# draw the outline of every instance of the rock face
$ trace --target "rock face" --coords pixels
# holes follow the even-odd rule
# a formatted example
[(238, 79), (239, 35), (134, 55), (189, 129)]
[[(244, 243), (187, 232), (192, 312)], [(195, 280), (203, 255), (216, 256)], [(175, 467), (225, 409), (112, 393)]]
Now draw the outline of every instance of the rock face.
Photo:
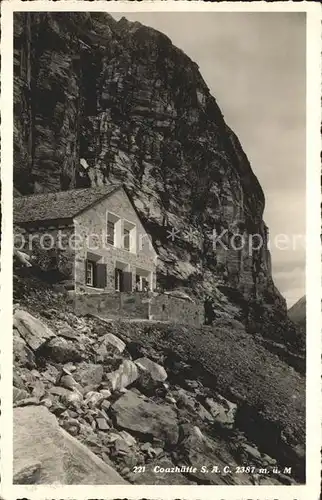
[[(35, 191), (51, 191), (98, 184), (108, 181), (125, 183), (159, 251), (158, 281), (167, 288), (186, 287), (199, 296), (208, 293), (213, 303), (212, 312), (217, 316), (233, 312), (252, 331), (260, 331), (263, 335), (294, 341), (295, 329), (286, 316), (286, 304), (272, 282), (270, 258), (266, 245), (268, 234), (263, 218), (264, 195), (238, 139), (225, 122), (222, 113), (194, 63), (163, 34), (138, 23), (130, 23), (124, 18), (117, 22), (107, 13), (15, 13), (15, 185), (23, 195)], [(264, 244), (249, 255), (249, 249), (254, 233)], [(212, 240), (212, 236), (223, 234), (224, 248)], [(167, 230), (176, 229), (176, 238), (172, 242)]]
[(46, 408), (33, 406), (26, 408), (15, 408), (14, 413), (14, 463), (13, 468), (14, 484), (126, 484), (125, 480), (114, 470), (97, 457), (88, 449), (59, 427), (57, 420)]

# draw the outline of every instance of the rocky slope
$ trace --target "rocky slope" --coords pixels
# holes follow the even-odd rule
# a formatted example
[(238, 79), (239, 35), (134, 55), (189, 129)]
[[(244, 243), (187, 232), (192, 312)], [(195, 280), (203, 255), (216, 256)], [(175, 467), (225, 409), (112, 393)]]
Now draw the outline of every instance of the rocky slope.
[[(50, 288), (15, 277), (14, 335), (14, 372), (15, 438), (14, 477), (16, 483), (40, 484), (53, 481), (69, 484), (87, 482), (83, 464), (87, 462), (93, 484), (101, 484), (102, 461), (111, 468), (105, 474), (107, 484), (118, 478), (134, 484), (292, 484), (304, 481), (305, 420), (304, 395), (305, 380), (299, 373), (271, 353), (237, 321), (217, 320), (215, 325), (197, 328), (148, 322), (109, 321), (90, 316), (81, 318), (75, 315), (67, 296), (54, 293)], [(24, 424), (32, 414), (37, 421), (38, 430), (32, 440)], [(179, 466), (179, 473), (155, 472), (156, 466), (166, 469)], [(65, 453), (57, 461), (57, 443), (61, 443)], [(91, 452), (100, 460), (97, 469), (93, 468)], [(69, 439), (59, 434), (57, 424), (70, 435)], [(79, 451), (71, 437), (87, 447)], [(38, 444), (47, 433), (45, 450)], [(217, 465), (222, 473), (211, 473), (212, 465)], [(71, 468), (69, 454), (74, 457)], [(283, 470), (291, 466), (291, 474)], [(225, 465), (231, 468), (223, 473)]]
[[(227, 314), (243, 322), (248, 330), (278, 342), (291, 344), (297, 350), (304, 345), (297, 339), (295, 326), (287, 318), (285, 301), (274, 285), (271, 274), (270, 256), (266, 246), (268, 231), (262, 218), (264, 207), (264, 195), (238, 139), (227, 125), (214, 97), (210, 93), (195, 64), (163, 34), (138, 23), (130, 23), (124, 18), (117, 22), (107, 13), (15, 13), (15, 187), (23, 194), (38, 191), (52, 191), (121, 180), (127, 186), (159, 252), (158, 282), (168, 288), (185, 287), (202, 298), (207, 294), (210, 298), (213, 314), (217, 317)], [(217, 235), (226, 230), (224, 240), (227, 250), (218, 245), (215, 249), (211, 237), (215, 230)], [(257, 233), (264, 243), (259, 250), (248, 251), (251, 237)], [(242, 237), (246, 243), (240, 251), (232, 248), (232, 235), (236, 246)], [(173, 229), (177, 232), (173, 241), (167, 231)]]
[(288, 314), (291, 320), (295, 323), (299, 325), (300, 327), (305, 328), (306, 322), (306, 296), (304, 296), (296, 302), (288, 311)]

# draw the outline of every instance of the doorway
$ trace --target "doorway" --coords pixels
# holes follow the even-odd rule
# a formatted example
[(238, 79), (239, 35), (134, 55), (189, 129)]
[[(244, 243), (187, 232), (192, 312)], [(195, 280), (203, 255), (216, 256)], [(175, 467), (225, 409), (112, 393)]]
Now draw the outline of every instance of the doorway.
[(117, 261), (115, 264), (115, 291), (120, 292), (127, 292), (132, 291), (132, 273), (130, 270), (130, 266), (127, 264)]
[(136, 270), (136, 275), (135, 290), (138, 291), (151, 291), (152, 289), (152, 274), (151, 272), (137, 267)]

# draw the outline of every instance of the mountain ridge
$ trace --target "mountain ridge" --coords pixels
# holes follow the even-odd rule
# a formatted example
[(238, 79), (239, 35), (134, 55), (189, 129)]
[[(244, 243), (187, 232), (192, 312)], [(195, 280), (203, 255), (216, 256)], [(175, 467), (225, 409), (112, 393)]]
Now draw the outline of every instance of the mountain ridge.
[(302, 327), (305, 327), (306, 321), (306, 295), (302, 297), (291, 306), (288, 310), (288, 314), (292, 321)]

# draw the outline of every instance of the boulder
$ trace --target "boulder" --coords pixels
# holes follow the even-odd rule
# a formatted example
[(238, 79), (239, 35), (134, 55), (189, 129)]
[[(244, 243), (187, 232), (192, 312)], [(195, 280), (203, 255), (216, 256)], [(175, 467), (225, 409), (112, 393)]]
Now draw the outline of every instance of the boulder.
[(15, 268), (16, 266), (19, 267), (19, 266), (26, 267), (32, 267), (32, 263), (30, 262), (31, 258), (31, 255), (27, 254), (26, 252), (22, 252), (15, 248), (13, 248), (13, 261)]
[(57, 309), (53, 308), (48, 308), (50, 309), (45, 309), (42, 313), (43, 316), (49, 319), (55, 319), (60, 313)]
[(131, 451), (129, 446), (124, 439), (121, 438), (114, 441), (114, 449), (117, 454), (126, 455), (128, 455)]
[(131, 447), (135, 445), (137, 441), (136, 440), (132, 435), (127, 432), (123, 430), (119, 433), (120, 435), (124, 440), (129, 447)]
[(100, 404), (104, 399), (104, 395), (98, 392), (94, 391), (91, 391), (87, 393), (86, 396), (84, 403), (86, 405), (90, 408), (94, 408), (99, 406)]
[(83, 358), (83, 353), (79, 346), (72, 342), (60, 337), (57, 337), (52, 339), (47, 343), (43, 352), (42, 353), (44, 357), (48, 357), (56, 362), (62, 363), (66, 363), (72, 361), (81, 361)]
[(125, 473), (124, 468), (127, 470), (127, 475), (136, 465), (144, 463), (143, 456), (138, 449), (133, 448), (129, 447), (125, 441), (121, 438), (115, 440), (112, 444), (110, 451), (110, 457), (117, 463), (119, 468), (122, 468), (123, 475)]
[(61, 427), (63, 427), (67, 432), (73, 436), (77, 436), (79, 434), (80, 430), (80, 424), (77, 419), (71, 418), (66, 418), (61, 418), (60, 423)]
[(215, 421), (224, 427), (231, 428), (235, 425), (235, 417), (237, 409), (237, 405), (229, 401), (223, 397), (217, 394), (217, 401), (211, 398), (206, 398), (206, 403), (212, 416), (213, 416)]
[(96, 424), (98, 429), (102, 431), (106, 431), (110, 429), (110, 427), (108, 423), (105, 418), (100, 417), (96, 419)]
[(24, 381), (22, 377), (17, 373), (15, 369), (13, 371), (13, 383), (14, 387), (18, 388), (19, 389), (25, 390), (26, 389)]
[(35, 397), (30, 397), (28, 396), (27, 398), (19, 400), (18, 401), (14, 403), (14, 407), (21, 406), (32, 406), (41, 404), (39, 398)]
[(82, 392), (82, 388), (80, 384), (74, 379), (72, 375), (68, 374), (64, 374), (60, 379), (58, 383), (59, 383), (59, 385), (65, 388), (72, 390), (76, 390), (80, 392)]
[(45, 407), (14, 408), (13, 468), (14, 484), (85, 484), (89, 485), (102, 484), (126, 484), (125, 480), (113, 469), (95, 455), (85, 446), (59, 427), (57, 420)]
[(40, 399), (41, 398), (45, 395), (45, 391), (46, 392), (44, 383), (42, 381), (38, 380), (32, 386), (32, 396)]
[(24, 339), (20, 335), (17, 329), (13, 329), (13, 358), (16, 365), (29, 368), (32, 368), (36, 366), (35, 361), (35, 356), (33, 352), (27, 345)]
[(277, 460), (273, 458), (266, 454), (263, 454), (261, 457), (263, 464), (264, 465), (275, 466), (277, 464)]
[(173, 394), (176, 400), (177, 407), (182, 410), (179, 412), (184, 416), (186, 412), (183, 410), (187, 410), (190, 415), (195, 415), (195, 417), (213, 423), (214, 419), (208, 410), (196, 399), (196, 395), (188, 392), (184, 389), (180, 389), (174, 392)]
[[(189, 478), (195, 480), (200, 484), (252, 484), (247, 474), (238, 474), (233, 471), (238, 464), (232, 460), (231, 452), (227, 449), (227, 445), (222, 440), (214, 441), (202, 433), (199, 427), (188, 424), (184, 424), (181, 428), (183, 437), (179, 447), (174, 452), (177, 464), (189, 466), (196, 469), (189, 472)], [(213, 466), (218, 466), (219, 472), (213, 472)], [(228, 473), (223, 472), (225, 467), (231, 468)]]
[(55, 381), (56, 385), (58, 385), (67, 389), (74, 390), (78, 390), (76, 391), (82, 392), (82, 388), (80, 384), (75, 380), (71, 373), (65, 365), (60, 371), (57, 376)]
[(78, 366), (74, 374), (75, 380), (80, 383), (83, 387), (92, 385), (92, 386), (96, 385), (97, 386), (101, 383), (103, 376), (104, 370), (102, 365), (85, 363)]
[(107, 398), (107, 399), (111, 397), (111, 391), (107, 389), (101, 389), (99, 392), (105, 397), (103, 398)]
[(31, 395), (24, 389), (19, 389), (15, 387), (13, 387), (13, 402), (14, 404), (25, 399), (29, 397)]
[(105, 378), (109, 383), (112, 391), (120, 390), (128, 386), (137, 380), (139, 376), (139, 372), (136, 364), (129, 360), (124, 360), (122, 364), (120, 365), (118, 369), (113, 372), (106, 374)]
[(135, 362), (140, 369), (146, 372), (148, 372), (152, 379), (156, 382), (164, 382), (167, 378), (167, 373), (163, 367), (146, 357), (143, 357), (136, 360), (135, 361)]
[(65, 338), (69, 340), (75, 340), (80, 336), (68, 325), (62, 327), (57, 330), (57, 335)]
[(48, 361), (46, 364), (46, 370), (42, 372), (42, 379), (45, 380), (51, 384), (51, 385), (56, 383), (57, 377), (58, 377), (60, 372), (58, 368), (52, 364), (51, 365)]
[(49, 389), (50, 394), (57, 395), (62, 404), (66, 405), (67, 406), (77, 406), (83, 401), (83, 397), (81, 393), (79, 391), (75, 390), (70, 390), (63, 387), (53, 387)]
[(204, 406), (199, 403), (197, 403), (196, 412), (200, 419), (210, 423), (214, 423), (214, 419), (210, 413)]
[(249, 445), (249, 444), (244, 443), (243, 442), (242, 447), (244, 451), (248, 456), (250, 460), (254, 460), (258, 462), (259, 464), (260, 465), (263, 460), (261, 454), (258, 449), (254, 446)]
[(185, 381), (185, 385), (187, 388), (188, 389), (193, 392), (194, 391), (198, 389), (199, 389), (200, 385), (201, 385), (200, 382), (196, 381), (197, 380), (192, 380), (186, 379)]
[(97, 351), (99, 355), (104, 357), (107, 354), (113, 352), (121, 353), (125, 350), (126, 344), (120, 339), (114, 335), (110, 333), (104, 336)]
[(32, 351), (36, 351), (46, 342), (51, 339), (55, 337), (55, 334), (47, 325), (37, 318), (28, 313), (28, 312), (21, 309), (16, 309), (14, 314), (13, 321), (14, 326), (18, 331), (20, 335), (25, 341), (28, 346)]
[(17, 471), (19, 472), (14, 473), (13, 478), (13, 484), (37, 484), (40, 478), (41, 463), (36, 461), (37, 462), (31, 462), (24, 467)]
[(117, 425), (122, 428), (128, 431), (144, 435), (148, 438), (157, 438), (170, 445), (174, 445), (178, 442), (179, 431), (176, 413), (172, 408), (165, 404), (161, 405), (153, 402), (144, 400), (135, 393), (131, 391), (127, 391), (124, 395), (117, 400), (112, 407), (115, 417)]
[(108, 411), (111, 405), (111, 404), (108, 400), (104, 399), (100, 405), (101, 410), (106, 411), (104, 412)]
[(57, 386), (59, 387), (54, 386), (49, 389), (49, 393), (55, 395), (56, 395), (63, 398), (68, 396), (71, 392), (69, 389), (62, 387)]

